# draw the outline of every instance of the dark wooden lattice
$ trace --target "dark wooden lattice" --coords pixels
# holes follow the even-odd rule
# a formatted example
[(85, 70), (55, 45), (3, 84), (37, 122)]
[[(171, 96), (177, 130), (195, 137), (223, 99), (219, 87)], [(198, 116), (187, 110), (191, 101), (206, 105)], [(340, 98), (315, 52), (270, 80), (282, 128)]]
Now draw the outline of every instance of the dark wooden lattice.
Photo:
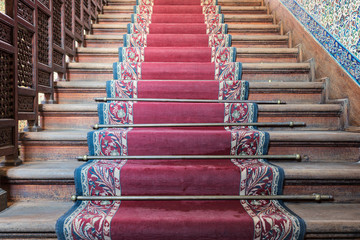
[(13, 145), (13, 129), (11, 128), (1, 128), (0, 131), (0, 147), (6, 146), (9, 145)]
[(87, 23), (90, 27), (90, 16), (85, 10), (83, 14), (84, 14), (84, 23)]
[(84, 7), (87, 9), (89, 5), (88, 0), (83, 0)]
[(53, 62), (58, 65), (61, 66), (63, 65), (63, 54), (55, 50), (53, 52)]
[(21, 112), (32, 112), (34, 108), (34, 97), (30, 96), (19, 96), (18, 99), (18, 111)]
[(81, 1), (79, 0), (75, 0), (75, 14), (80, 20), (81, 16)]
[(73, 20), (72, 13), (72, 1), (70, 0), (66, 0), (65, 3), (65, 26), (68, 30), (72, 31), (72, 24)]
[(50, 80), (51, 82), (50, 73), (48, 72), (44, 72), (46, 71), (39, 70), (38, 73), (38, 84), (44, 86), (50, 87), (51, 85)]
[(78, 35), (82, 36), (82, 32), (83, 30), (82, 25), (77, 22), (75, 22), (75, 33), (80, 34)]
[(62, 45), (61, 41), (62, 37), (61, 22), (61, 15), (62, 1), (60, 0), (53, 0), (53, 40), (55, 44), (61, 47)]
[(30, 33), (29, 31), (19, 27), (18, 32), (18, 39), (17, 37), (18, 43), (18, 86), (24, 87), (28, 87), (32, 88), (33, 86), (33, 76), (32, 71), (33, 73), (32, 65), (33, 67), (32, 58), (32, 39), (33, 33)]
[(1, 93), (0, 98), (0, 117), (1, 119), (10, 118), (14, 118), (14, 89), (13, 85), (14, 79), (14, 55), (3, 51), (0, 51), (0, 58), (1, 62), (0, 73), (0, 89)]
[(0, 23), (0, 40), (10, 44), (12, 45), (12, 40), (13, 36), (12, 31), (13, 28), (10, 26), (1, 22)]
[(32, 24), (34, 23), (33, 10), (32, 8), (31, 8), (23, 2), (19, 0), (18, 3), (18, 7), (17, 12), (18, 10), (18, 16), (22, 18)]
[(67, 34), (66, 33), (65, 40), (65, 46), (72, 50), (73, 48), (73, 38), (71, 37)]
[(40, 62), (44, 64), (49, 65), (49, 17), (44, 13), (40, 10), (38, 10), (38, 56), (39, 62)]
[(50, 6), (49, 2), (51, 1), (47, 0), (37, 0), (40, 2), (49, 9)]
[(91, 4), (91, 11), (95, 16), (96, 12), (96, 7), (94, 3), (92, 1)]

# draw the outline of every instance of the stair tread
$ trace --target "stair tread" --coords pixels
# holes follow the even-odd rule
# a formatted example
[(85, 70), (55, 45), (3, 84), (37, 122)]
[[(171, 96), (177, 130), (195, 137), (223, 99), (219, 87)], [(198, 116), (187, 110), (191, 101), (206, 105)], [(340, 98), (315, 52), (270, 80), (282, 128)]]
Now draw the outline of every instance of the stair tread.
[[(285, 179), (291, 180), (289, 179), (297, 180), (301, 179), (312, 180), (360, 180), (360, 163), (356, 162), (333, 163), (307, 162), (278, 162), (274, 164), (283, 168), (285, 172)], [(84, 163), (80, 162), (73, 160), (75, 161), (51, 161), (27, 163), (16, 167), (5, 166), (0, 169), (0, 175), (13, 180), (19, 179), (36, 180), (74, 180), (74, 169)], [(185, 165), (180, 165), (173, 161), (171, 163), (167, 162), (160, 166), (168, 165), (171, 167), (176, 167), (183, 168)], [(147, 169), (153, 167), (158, 167), (161, 165), (154, 165), (150, 162), (146, 168), (145, 162), (143, 167)], [(191, 167), (196, 167), (196, 162), (191, 162)], [(204, 166), (201, 163), (200, 167)]]
[[(253, 89), (323, 89), (325, 83), (321, 82), (249, 82), (250, 91)], [(103, 81), (90, 80), (84, 81), (79, 81), (73, 80), (75, 81), (61, 81), (55, 82), (55, 88), (101, 88), (105, 89), (106, 83)], [(201, 80), (197, 80), (193, 82), (198, 82)], [(163, 80), (158, 80), (161, 81)], [(192, 80), (187, 80), (190, 81)]]
[[(252, 40), (257, 41), (275, 40), (279, 41), (280, 40), (288, 40), (288, 36), (286, 35), (232, 35), (232, 40), (235, 41), (247, 40), (248, 41)], [(120, 35), (104, 35), (100, 34), (98, 35), (85, 35), (85, 39), (90, 40), (122, 40), (124, 36)]]
[[(326, 112), (331, 111), (335, 111), (337, 112), (342, 110), (341, 104), (282, 104), (278, 105), (278, 104), (271, 105), (265, 104), (267, 105), (258, 105), (259, 112), (271, 111), (272, 112), (281, 112), (285, 111), (296, 112), (312, 112), (310, 111), (319, 112), (324, 111)], [(87, 112), (91, 111), (93, 112), (97, 112), (97, 105), (95, 102), (88, 104), (44, 104), (40, 105), (40, 111), (45, 112), (71, 112), (75, 111), (82, 112)], [(198, 105), (203, 103), (189, 103), (187, 104)], [(168, 103), (153, 103), (163, 105)]]
[[(275, 29), (279, 28), (279, 25), (275, 24), (228, 24), (228, 28), (229, 30), (234, 29), (271, 29), (275, 28)], [(100, 24), (92, 24), (92, 29), (127, 29), (127, 23), (102, 23)], [(183, 26), (183, 23), (155, 23), (153, 24), (162, 25), (174, 25)], [(187, 25), (202, 25), (202, 23), (187, 23)]]
[[(273, 18), (273, 16), (272, 15), (260, 14), (236, 15), (232, 14), (227, 14), (225, 15), (224, 16), (225, 20), (247, 20), (251, 19), (251, 20), (255, 19), (268, 20), (272, 20)], [(99, 20), (104, 19), (126, 19), (130, 21), (131, 15), (130, 13), (122, 13), (116, 14), (110, 13), (108, 14), (99, 14), (98, 17)], [(156, 14), (159, 15), (163, 15), (161, 14)]]
[[(0, 232), (6, 233), (17, 232), (35, 232), (39, 233), (44, 232), (55, 232), (55, 221), (74, 204), (72, 202), (52, 201), (38, 201), (36, 202), (18, 202), (12, 205), (11, 207), (0, 213)], [(287, 206), (305, 220), (307, 227), (307, 233), (315, 233), (328, 232), (332, 233), (341, 232), (345, 233), (360, 232), (360, 218), (358, 217), (360, 213), (360, 204), (319, 203), (286, 203)]]
[[(244, 70), (251, 69), (264, 69), (268, 70), (275, 69), (304, 69), (309, 70), (311, 65), (310, 63), (292, 63), (284, 62), (282, 63), (242, 63), (242, 67)], [(73, 69), (83, 69), (102, 70), (107, 70), (112, 71), (113, 67), (113, 63), (68, 63), (67, 66), (70, 70)], [(180, 62), (175, 62), (177, 63), (167, 63), (170, 64), (180, 64)]]
[[(275, 142), (275, 141), (298, 142), (355, 142), (360, 143), (360, 133), (347, 132), (343, 131), (268, 131), (270, 135), (270, 141)], [(21, 133), (21, 140), (40, 141), (87, 141), (87, 132), (89, 132), (89, 129), (86, 130), (82, 129), (76, 130), (47, 130), (39, 132), (27, 132)], [(175, 133), (178, 131), (184, 131), (182, 130), (170, 130)], [(208, 131), (220, 131), (218, 130), (205, 130)], [(191, 129), (186, 131), (192, 131)]]
[[(236, 48), (236, 53), (239, 54), (251, 53), (264, 54), (297, 54), (299, 50), (297, 49), (299, 48)], [(78, 48), (77, 49), (77, 53), (98, 54), (116, 54), (117, 56), (119, 49), (117, 48), (96, 48), (80, 47)]]

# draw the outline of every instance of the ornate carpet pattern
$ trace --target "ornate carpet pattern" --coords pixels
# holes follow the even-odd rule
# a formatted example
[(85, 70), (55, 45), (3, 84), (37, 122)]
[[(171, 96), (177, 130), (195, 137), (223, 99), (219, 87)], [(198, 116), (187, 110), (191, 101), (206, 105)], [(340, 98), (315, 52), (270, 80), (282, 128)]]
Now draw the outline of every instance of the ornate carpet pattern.
[[(183, 123), (253, 123), (257, 121), (258, 107), (254, 102), (238, 103), (142, 102), (136, 98), (202, 99), (219, 100), (229, 99), (248, 100), (249, 84), (241, 79), (242, 64), (236, 61), (236, 49), (231, 46), (231, 36), (227, 34), (227, 28), (217, 2), (209, 0), (139, 0), (132, 16), (132, 22), (128, 26), (128, 34), (124, 35), (124, 46), (119, 48), (119, 61), (113, 64), (114, 79), (107, 82), (107, 97), (131, 98), (135, 101), (119, 101), (98, 104), (99, 124)], [(199, 201), (77, 201), (71, 209), (58, 220), (56, 230), (59, 239), (303, 239), (306, 225), (279, 200), (204, 200)], [(282, 169), (269, 163), (266, 159), (239, 159), (235, 159), (121, 160), (91, 160), (75, 170), (76, 195), (90, 196), (197, 195), (273, 195), (282, 194), (284, 174)], [(105, 128), (88, 132), (89, 155), (103, 156), (190, 155), (264, 155), (268, 152), (269, 134), (250, 126), (234, 127), (199, 127)]]

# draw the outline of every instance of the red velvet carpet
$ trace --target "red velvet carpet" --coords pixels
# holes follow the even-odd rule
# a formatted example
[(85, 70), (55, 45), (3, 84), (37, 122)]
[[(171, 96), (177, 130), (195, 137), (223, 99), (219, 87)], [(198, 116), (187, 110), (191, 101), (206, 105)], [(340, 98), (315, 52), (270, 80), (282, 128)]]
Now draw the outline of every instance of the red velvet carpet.
[[(119, 48), (119, 62), (114, 63), (114, 80), (107, 82), (107, 97), (133, 98), (134, 101), (111, 102), (98, 104), (99, 124), (180, 123), (251, 123), (257, 121), (257, 105), (253, 103), (185, 103), (139, 102), (135, 98), (210, 99), (215, 100), (229, 99), (246, 100), (248, 96), (248, 83), (241, 80), (241, 63), (235, 62), (236, 50), (231, 47), (231, 36), (227, 34), (227, 28), (216, 2), (201, 0), (141, 0), (136, 7), (127, 33), (124, 37), (124, 47)], [(78, 201), (56, 224), (58, 239), (303, 239), (305, 231), (305, 223), (284, 206), (282, 202), (274, 200), (229, 200), (204, 200), (200, 201)], [(181, 195), (281, 195), (284, 176), (283, 170), (269, 163), (264, 159), (181, 159), (177, 160), (92, 160), (75, 170), (76, 194), (88, 196)], [(269, 134), (251, 127), (202, 127), (122, 128), (97, 129), (88, 133), (89, 155), (106, 156), (127, 155), (131, 156), (162, 155), (259, 155), (268, 154)]]

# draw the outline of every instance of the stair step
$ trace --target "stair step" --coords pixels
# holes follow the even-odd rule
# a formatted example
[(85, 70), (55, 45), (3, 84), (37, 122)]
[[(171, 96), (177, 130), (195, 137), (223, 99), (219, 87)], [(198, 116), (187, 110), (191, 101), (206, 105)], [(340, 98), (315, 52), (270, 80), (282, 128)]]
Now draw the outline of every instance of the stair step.
[[(337, 161), (344, 162), (351, 162), (358, 161), (360, 157), (359, 151), (360, 143), (360, 133), (355, 133), (339, 131), (269, 131), (270, 135), (270, 143), (269, 154), (291, 154), (298, 153), (302, 155), (302, 161), (321, 162), (333, 162)], [(81, 130), (63, 131), (24, 132), (19, 136), (22, 144), (20, 149), (21, 155), (27, 161), (42, 161), (50, 159), (55, 160), (68, 160), (73, 161), (76, 156), (87, 154), (88, 150), (86, 137), (88, 131)], [(178, 134), (175, 130), (173, 134)]]
[[(236, 61), (240, 62), (297, 62), (297, 56), (298, 58), (299, 48), (236, 48), (237, 56)], [(110, 63), (118, 61), (118, 48), (96, 48), (78, 47), (77, 50), (77, 56), (76, 58), (77, 62), (89, 62)]]
[[(258, 81), (265, 79), (276, 81), (309, 81), (311, 78), (311, 63), (243, 63), (242, 65), (243, 73), (242, 78), (244, 79)], [(112, 64), (106, 63), (67, 63), (68, 73), (67, 75), (69, 80), (87, 80), (89, 79), (107, 81), (113, 79)]]
[[(324, 82), (260, 82), (262, 83), (254, 82), (250, 82), (249, 97), (250, 100), (281, 100), (290, 103), (323, 103), (323, 98)], [(91, 103), (95, 97), (106, 97), (105, 88), (105, 81), (92, 81), (88, 80), (86, 81), (60, 81), (55, 83), (55, 99), (58, 104), (70, 104)]]
[[(261, 6), (263, 5), (263, 1), (261, 0), (239, 0), (235, 1), (231, 0), (218, 0), (218, 5), (225, 6), (231, 5), (229, 6), (238, 5), (242, 5), (253, 6), (251, 5), (257, 6)], [(134, 0), (111, 0), (107, 2), (109, 6), (110, 5), (136, 5), (136, 1)]]
[[(280, 26), (275, 24), (228, 24), (228, 33), (230, 34), (239, 33), (243, 34), (260, 33), (264, 34), (267, 33), (278, 33)], [(127, 24), (123, 23), (118, 23), (114, 24), (108, 23), (104, 23), (100, 24), (92, 24), (92, 30), (93, 34), (97, 35), (98, 34), (115, 34), (113, 35), (122, 34), (126, 34), (127, 32)], [(160, 24), (165, 26), (168, 25), (175, 25), (177, 24), (170, 24), (164, 23), (166, 24)], [(182, 25), (183, 24), (179, 24), (177, 25)]]
[[(271, 15), (260, 14), (242, 15), (234, 15), (226, 14), (228, 15), (224, 15), (224, 22), (227, 23), (250, 23), (248, 22), (257, 23), (272, 23), (273, 21), (273, 16)], [(98, 16), (98, 20), (99, 24), (108, 23), (118, 23), (122, 22), (129, 23), (131, 22), (131, 14), (99, 14)]]
[[(285, 177), (284, 194), (310, 194), (308, 193), (330, 194), (334, 196), (334, 201), (339, 202), (358, 202), (360, 194), (360, 163), (314, 163), (292, 162), (276, 162), (275, 164), (283, 168), (285, 172)], [(15, 167), (5, 167), (1, 169), (0, 174), (3, 180), (3, 186), (10, 194), (9, 199), (13, 201), (36, 199), (68, 200), (70, 195), (74, 194), (74, 169), (84, 163), (75, 161), (47, 161), (39, 163), (30, 163)], [(142, 165), (136, 165), (135, 170), (152, 173), (161, 171), (158, 167), (164, 166), (164, 162), (160, 165), (152, 162), (147, 165), (144, 161)], [(173, 171), (180, 172), (189, 167), (183, 162), (172, 162), (165, 165)], [(192, 161), (191, 168), (199, 168), (199, 172), (204, 167), (203, 163), (195, 164)], [(187, 181), (185, 175), (182, 179), (178, 179), (180, 182)], [(142, 176), (139, 176), (139, 182)], [(153, 184), (149, 183), (149, 187)]]
[[(264, 6), (221, 6), (221, 13), (226, 14), (226, 13), (231, 14), (235, 14), (233, 13), (240, 14), (258, 14), (260, 13), (267, 14), (268, 8)], [(108, 13), (133, 13), (134, 11), (134, 5), (129, 4), (131, 5), (122, 5), (118, 6), (114, 5), (104, 6), (103, 9), (103, 13), (107, 14)], [(170, 5), (163, 5), (166, 6), (172, 6)]]
[[(0, 236), (2, 239), (13, 238), (33, 238), (37, 239), (44, 238), (56, 238), (55, 233), (55, 221), (70, 208), (74, 204), (72, 202), (54, 201), (47, 201), (29, 202), (25, 201), (15, 203), (8, 209), (0, 213)], [(307, 227), (306, 239), (315, 239), (356, 238), (360, 238), (360, 220), (358, 217), (360, 213), (360, 204), (347, 204), (325, 203), (318, 204), (316, 203), (292, 203), (288, 202), (287, 206), (305, 220)], [(172, 215), (172, 213), (167, 214)]]
[[(292, 128), (287, 128), (285, 127), (279, 128), (259, 127), (263, 130), (289, 130), (291, 129), (296, 131), (309, 130), (339, 130), (342, 128), (340, 119), (342, 108), (340, 104), (289, 104), (285, 105), (259, 105), (258, 108), (259, 112), (258, 117), (258, 122), (287, 122), (289, 121), (304, 122), (308, 125), (306, 127)], [(87, 129), (92, 125), (98, 123), (97, 104), (44, 104), (40, 106), (42, 128), (47, 130), (58, 129), (67, 129), (78, 128)], [(170, 103), (144, 103), (157, 110), (153, 110), (156, 112), (161, 112), (164, 106), (168, 106)], [(189, 103), (190, 109), (195, 109), (199, 104), (193, 103)], [(175, 107), (180, 104), (176, 103), (172, 105)], [(192, 122), (189, 119), (185, 122)], [(160, 113), (156, 113), (156, 115), (161, 115)], [(154, 122), (146, 122), (150, 124)], [(143, 103), (137, 103), (141, 105)]]
[[(232, 47), (246, 47), (250, 46), (259, 47), (279, 47), (288, 48), (289, 35), (232, 35)], [(122, 46), (123, 40), (123, 35), (85, 35), (85, 45), (88, 47), (117, 47)]]

